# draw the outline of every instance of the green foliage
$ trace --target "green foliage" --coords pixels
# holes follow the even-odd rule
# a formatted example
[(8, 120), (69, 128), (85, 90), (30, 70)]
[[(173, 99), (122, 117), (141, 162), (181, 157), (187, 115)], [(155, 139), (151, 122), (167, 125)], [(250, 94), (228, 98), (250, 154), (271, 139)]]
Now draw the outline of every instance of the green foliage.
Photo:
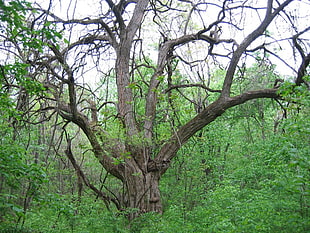
[[(303, 84), (299, 86), (296, 85), (296, 84), (289, 81), (287, 81), (283, 83), (280, 88), (279, 93), (282, 96), (289, 102), (294, 103), (293, 106), (298, 107), (299, 107), (299, 105), (305, 106), (309, 108), (310, 104), (309, 102), (310, 100), (310, 96), (309, 91), (307, 86)], [(310, 76), (306, 76), (305, 78), (304, 76), (304, 80), (308, 82), (310, 81)]]
[[(0, 189), (0, 215), (1, 225), (4, 226), (1, 230), (9, 232), (9, 230), (6, 226), (25, 218), (25, 215), (31, 199), (37, 197), (42, 183), (46, 181), (46, 175), (40, 165), (32, 162), (32, 156), (24, 141), (28, 140), (22, 137), (25, 132), (21, 130), (17, 132), (16, 126), (16, 122), (20, 120), (23, 113), (18, 109), (16, 109), (15, 96), (18, 91), (23, 90), (30, 96), (40, 93), (44, 90), (43, 85), (28, 76), (29, 65), (19, 61), (8, 60), (6, 64), (0, 66), (0, 112), (1, 116), (0, 123), (0, 133), (1, 137), (0, 146), (0, 178), (1, 182)], [(30, 3), (23, 1), (0, 1), (0, 10), (1, 8), (0, 23), (2, 28), (0, 33), (9, 38), (9, 41), (19, 43), (21, 42), (26, 53), (28, 49), (35, 49), (42, 51), (45, 44), (35, 37), (43, 34), (47, 29), (39, 31), (33, 30), (26, 25), (26, 19), (27, 9), (31, 7)], [(18, 232), (18, 228), (14, 228), (14, 232)], [(30, 130), (27, 135), (31, 135)], [(21, 137), (16, 138), (17, 134)]]
[[(35, 196), (39, 194), (39, 189), (42, 183), (46, 181), (46, 175), (42, 168), (37, 163), (28, 163), (27, 159), (31, 156), (26, 149), (22, 141), (14, 139), (14, 129), (9, 124), (4, 117), (15, 116), (10, 109), (6, 109), (7, 111), (3, 108), (4, 103), (0, 102), (1, 113), (3, 117), (0, 121), (0, 133), (1, 137), (0, 146), (0, 177), (1, 181), (0, 198), (0, 217), (7, 215), (5, 218), (9, 220), (14, 219), (14, 216), (20, 217), (24, 217), (25, 210), (21, 203), (20, 199), (24, 198), (24, 196)], [(28, 185), (27, 191), (24, 190), (22, 195), (20, 192)]]
[[(275, 133), (273, 129), (274, 119), (278, 110), (272, 101), (256, 100), (228, 111), (217, 121), (208, 126), (200, 135), (189, 142), (187, 146), (180, 151), (180, 157), (175, 160), (172, 168), (161, 181), (162, 198), (165, 206), (165, 213), (163, 217), (152, 215), (143, 220), (142, 228), (139, 232), (285, 232), (306, 232), (310, 230), (309, 218), (309, 180), (309, 156), (310, 152), (309, 137), (309, 93), (305, 87), (300, 87), (301, 92), (289, 92), (290, 100), (294, 101), (287, 109), (289, 117), (281, 122), (281, 132)], [(250, 141), (248, 135), (252, 135)]]
[[(85, 194), (79, 202), (79, 197), (72, 195), (47, 194), (36, 200), (30, 211), (26, 215), (25, 230), (49, 232), (130, 232), (135, 233), (156, 232), (306, 232), (310, 230), (309, 219), (309, 157), (310, 151), (308, 138), (309, 134), (309, 114), (306, 110), (306, 105), (296, 114), (297, 107), (288, 109), (290, 117), (281, 123), (282, 132), (276, 133), (272, 130), (273, 117), (277, 110), (272, 103), (258, 102), (257, 104), (249, 103), (241, 108), (236, 108), (226, 112), (219, 120), (210, 125), (194, 138), (180, 152), (179, 156), (173, 163), (171, 168), (161, 181), (162, 200), (164, 204), (164, 214), (147, 213), (129, 223), (124, 216), (116, 211), (108, 212), (101, 201), (95, 202), (92, 197)], [(255, 107), (264, 111), (264, 118), (254, 117), (250, 114), (243, 114), (251, 110), (255, 114)], [(247, 140), (247, 130), (251, 130), (252, 140)], [(265, 126), (265, 137), (262, 137), (261, 128), (256, 126)], [(251, 128), (241, 126), (248, 120)], [(265, 121), (264, 125), (258, 122)], [(308, 103), (304, 98), (303, 102)]]
[[(0, 1), (0, 7), (1, 11), (0, 20), (1, 29), (0, 34), (10, 42), (19, 46), (19, 50), (23, 51), (23, 56), (21, 56), (21, 60), (14, 60), (10, 58), (6, 64), (0, 66), (0, 85), (1, 89), (0, 94), (2, 98), (6, 90), (5, 85), (9, 85), (13, 87), (17, 86), (26, 90), (31, 95), (44, 92), (43, 84), (31, 78), (27, 73), (31, 66), (28, 64), (36, 52), (43, 52), (45, 48), (52, 46), (59, 47), (58, 42), (62, 37), (61, 31), (57, 29), (55, 25), (47, 21), (44, 25), (41, 25), (37, 28), (33, 28), (29, 23), (27, 19), (30, 13), (36, 14), (36, 12), (29, 9), (33, 9), (30, 2), (25, 1)], [(52, 41), (55, 45), (51, 45)], [(25, 57), (27, 57), (27, 62)]]
[[(48, 46), (47, 40), (56, 44), (58, 39), (62, 39), (62, 35), (56, 28), (54, 24), (47, 22), (40, 28), (34, 30), (32, 26), (27, 25), (27, 14), (33, 9), (31, 3), (26, 1), (9, 1), (6, 5), (4, 1), (0, 1), (0, 8), (3, 13), (0, 18), (2, 26), (6, 28), (6, 32), (10, 40), (15, 42), (19, 44), (22, 43), (25, 52), (29, 49), (35, 49), (39, 51), (39, 52), (43, 52), (44, 46)], [(34, 9), (31, 13), (36, 13)]]
[[(19, 86), (23, 88), (27, 91), (28, 94), (32, 95), (41, 93), (45, 90), (43, 86), (40, 82), (33, 80), (27, 75), (28, 73), (27, 69), (29, 68), (29, 65), (24, 63), (16, 62), (12, 64), (8, 64), (1, 67), (2, 71), (0, 75), (0, 81), (3, 82), (8, 77), (13, 77), (15, 82), (17, 86)], [(4, 88), (1, 92), (5, 91), (5, 89)], [(1, 94), (4, 95), (4, 93)]]
[(124, 216), (115, 214), (108, 212), (101, 201), (94, 201), (91, 197), (87, 196), (80, 201), (78, 201), (78, 196), (66, 195), (68, 196), (53, 194), (47, 194), (41, 201), (35, 204), (31, 212), (27, 214), (28, 220), (25, 227), (32, 229), (40, 229), (40, 232), (99, 232), (129, 232), (127, 228), (127, 222)]
[(22, 23), (25, 19), (26, 9), (30, 7), (31, 5), (29, 2), (25, 1), (9, 1), (8, 4), (5, 4), (5, 1), (1, 0), (0, 3), (0, 9), (2, 10), (2, 14), (0, 16), (0, 21), (3, 22), (7, 22), (8, 25), (14, 28), (18, 28), (22, 26)]
[[(2, 184), (2, 187), (7, 187), (0, 190), (0, 208), (1, 216), (9, 220), (10, 220), (12, 216), (14, 220), (14, 215), (18, 217), (24, 217), (25, 210), (19, 200), (25, 195), (33, 196), (38, 195), (39, 189), (42, 184), (46, 179), (46, 176), (43, 170), (36, 164), (28, 164), (26, 160), (27, 154), (24, 146), (13, 140), (10, 134), (8, 134), (9, 129), (5, 127), (6, 131), (6, 136), (2, 137), (0, 145), (0, 175)], [(25, 194), (20, 195), (19, 193), (25, 185), (29, 185)], [(1, 130), (0, 134), (3, 134), (3, 130)]]

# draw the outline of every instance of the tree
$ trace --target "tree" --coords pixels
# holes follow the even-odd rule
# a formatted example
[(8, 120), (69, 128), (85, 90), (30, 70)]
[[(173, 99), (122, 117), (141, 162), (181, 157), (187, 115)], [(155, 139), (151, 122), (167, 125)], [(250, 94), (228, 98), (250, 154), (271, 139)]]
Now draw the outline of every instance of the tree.
[[(117, 2), (107, 0), (98, 4), (98, 14), (80, 18), (74, 14), (77, 9), (68, 8), (68, 16), (72, 11), (72, 16), (65, 19), (52, 12), (56, 9), (51, 0), (47, 10), (40, 6), (29, 8), (29, 17), (24, 20), (24, 27), (20, 30), (15, 30), (7, 26), (7, 35), (3, 34), (2, 49), (15, 56), (22, 64), (28, 64), (27, 74), (30, 78), (43, 84), (46, 93), (35, 100), (39, 104), (28, 110), (34, 114), (45, 111), (47, 121), (53, 113), (62, 117), (65, 128), (68, 123), (74, 123), (83, 131), (92, 147), (93, 154), (106, 171), (120, 180), (124, 187), (124, 192), (119, 194), (105, 192), (93, 185), (77, 161), (72, 151), (73, 141), (68, 134), (66, 154), (83, 182), (107, 203), (113, 202), (119, 210), (130, 208), (138, 209), (129, 215), (130, 220), (144, 212), (162, 212), (162, 205), (160, 197), (159, 180), (166, 171), (179, 150), (191, 137), (219, 117), (228, 109), (253, 99), (264, 98), (279, 98), (278, 89), (280, 81), (272, 75), (261, 89), (243, 90), (238, 93), (232, 92), (232, 86), (238, 85), (237, 78), (246, 78), (241, 74), (251, 58), (261, 61), (268, 61), (275, 58), (296, 72), (296, 85), (310, 85), (304, 80), (310, 60), (309, 47), (304, 41), (310, 30), (310, 26), (305, 23), (299, 24), (303, 15), (293, 15), (292, 9), (297, 6), (308, 7), (308, 2), (290, 0), (276, 1), (268, 0), (266, 4), (254, 1), (170, 1), (129, 1), (121, 0)], [(188, 106), (192, 106), (192, 118), (179, 120), (181, 102), (189, 102)], [(155, 64), (148, 59), (153, 56), (144, 52), (151, 49), (150, 44), (154, 42), (153, 38), (157, 38), (157, 59)], [(299, 67), (281, 58), (282, 46), (286, 53), (291, 52), (300, 63)], [(216, 79), (212, 78), (212, 70), (218, 64), (225, 72)], [(160, 119), (162, 101), (167, 101), (165, 118)], [(170, 135), (158, 136), (164, 131), (159, 129), (161, 125), (170, 128)], [(286, 36), (275, 26), (279, 24), (290, 32)], [(102, 80), (101, 84), (95, 83), (92, 77), (100, 74)], [(182, 98), (176, 106), (173, 93), (178, 93)], [(192, 95), (189, 89), (194, 89), (196, 93)], [(254, 30), (248, 23), (255, 24)], [(243, 38), (240, 34), (248, 34)]]

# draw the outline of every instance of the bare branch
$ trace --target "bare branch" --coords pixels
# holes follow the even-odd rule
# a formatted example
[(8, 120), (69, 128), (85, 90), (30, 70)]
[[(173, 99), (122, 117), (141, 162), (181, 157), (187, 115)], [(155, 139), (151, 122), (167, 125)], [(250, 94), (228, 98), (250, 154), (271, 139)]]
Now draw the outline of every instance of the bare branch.
[(196, 83), (198, 84), (184, 84), (176, 85), (172, 85), (168, 88), (164, 90), (165, 93), (169, 92), (174, 89), (184, 88), (193, 87), (199, 87), (204, 89), (210, 92), (214, 92), (221, 93), (221, 90), (215, 90), (208, 87), (203, 84)]
[(229, 97), (230, 93), (231, 86), (233, 81), (234, 74), (237, 66), (242, 55), (248, 46), (261, 35), (263, 34), (263, 33), (272, 21), (284, 8), (286, 6), (294, 0), (287, 0), (284, 2), (277, 8), (272, 12), (273, 8), (272, 6), (273, 4), (273, 0), (268, 0), (267, 8), (265, 17), (261, 24), (254, 31), (248, 35), (238, 47), (234, 53), (228, 68), (224, 82), (223, 87), (222, 95), (220, 95), (224, 98)]
[(118, 23), (119, 23), (121, 31), (122, 30), (125, 28), (125, 24), (122, 16), (118, 8), (119, 7), (116, 7), (112, 0), (105, 0), (108, 4), (110, 8), (113, 12), (116, 18)]
[[(101, 19), (74, 19), (70, 20), (60, 20), (50, 21), (53, 23), (73, 24), (79, 24), (84, 25), (97, 24), (101, 26), (107, 33), (107, 35), (98, 35), (97, 37), (98, 39), (96, 40), (102, 40), (102, 38), (106, 38), (103, 40), (106, 40), (110, 42), (113, 47), (116, 47), (117, 45), (117, 41), (114, 34), (109, 26)], [(95, 35), (91, 35), (88, 37), (95, 37)]]
[(76, 171), (78, 177), (79, 177), (83, 180), (84, 184), (94, 191), (96, 194), (104, 200), (107, 208), (109, 209), (109, 202), (112, 201), (116, 206), (119, 210), (121, 209), (120, 204), (117, 199), (109, 197), (108, 195), (95, 187), (89, 180), (84, 173), (81, 168), (76, 161), (73, 155), (71, 147), (71, 139), (67, 138), (67, 148), (65, 151), (65, 153), (68, 158)]
[(309, 89), (310, 87), (310, 86), (303, 78), (305, 75), (310, 62), (310, 53), (309, 53), (306, 55), (304, 50), (302, 48), (298, 42), (298, 37), (306, 32), (310, 30), (310, 26), (294, 36), (293, 37), (293, 43), (296, 49), (297, 49), (301, 56), (302, 60), (301, 64), (298, 70), (296, 81), (295, 80), (296, 85), (300, 85), (303, 83), (308, 86)]

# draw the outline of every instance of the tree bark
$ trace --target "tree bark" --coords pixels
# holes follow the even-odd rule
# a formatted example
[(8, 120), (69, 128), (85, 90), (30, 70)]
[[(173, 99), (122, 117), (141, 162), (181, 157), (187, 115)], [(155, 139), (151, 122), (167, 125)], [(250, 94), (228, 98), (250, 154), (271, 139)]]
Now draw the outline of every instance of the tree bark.
[(138, 170), (135, 166), (131, 168), (128, 168), (126, 178), (125, 176), (124, 184), (127, 192), (124, 198), (124, 206), (129, 208), (128, 218), (131, 220), (140, 215), (141, 213), (152, 212), (162, 213), (162, 204), (160, 196), (159, 185), (160, 174), (157, 172), (149, 172), (145, 174), (138, 172), (134, 172)]

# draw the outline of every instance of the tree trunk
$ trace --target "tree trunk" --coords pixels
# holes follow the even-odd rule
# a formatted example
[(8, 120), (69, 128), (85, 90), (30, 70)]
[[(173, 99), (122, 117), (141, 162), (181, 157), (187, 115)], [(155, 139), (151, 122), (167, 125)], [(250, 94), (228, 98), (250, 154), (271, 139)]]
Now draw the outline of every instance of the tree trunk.
[(138, 167), (128, 168), (126, 172), (127, 174), (124, 178), (124, 184), (126, 191), (125, 197), (123, 197), (123, 205), (128, 208), (128, 218), (131, 220), (138, 216), (139, 214), (149, 212), (153, 212), (162, 213), (162, 204), (160, 196), (159, 186), (159, 182), (160, 176), (159, 172), (149, 172), (145, 174), (142, 173)]

